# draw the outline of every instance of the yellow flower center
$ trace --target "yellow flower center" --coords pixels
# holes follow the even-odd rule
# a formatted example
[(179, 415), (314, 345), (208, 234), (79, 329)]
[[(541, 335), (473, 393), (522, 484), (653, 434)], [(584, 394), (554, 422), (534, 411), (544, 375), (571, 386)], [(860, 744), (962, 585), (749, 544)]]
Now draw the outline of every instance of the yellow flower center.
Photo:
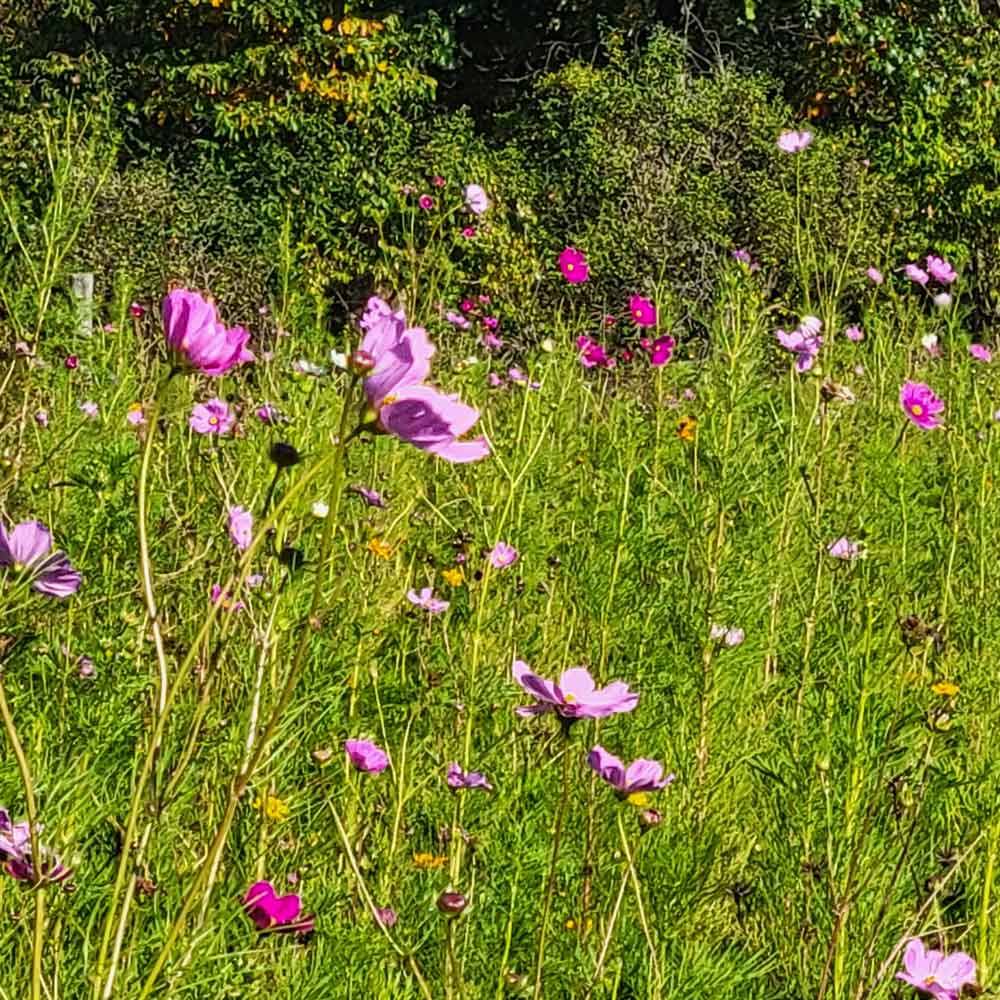
[(924, 978), (924, 985), (930, 986), (937, 982), (936, 977), (932, 974)]
[(209, 421), (210, 425), (214, 426), (218, 424), (218, 418), (214, 416), (213, 416), (209, 418)]
[(637, 808), (646, 808), (650, 803), (650, 798), (648, 794), (644, 792), (634, 792), (627, 797), (626, 801), (631, 805)]
[(923, 407), (919, 404), (912, 404), (911, 411), (912, 415), (919, 417), (923, 414)]
[(571, 694), (564, 694), (564, 703), (571, 704), (576, 703), (577, 699)]
[(574, 269), (574, 264), (567, 262), (565, 266), (568, 272), (572, 272)]

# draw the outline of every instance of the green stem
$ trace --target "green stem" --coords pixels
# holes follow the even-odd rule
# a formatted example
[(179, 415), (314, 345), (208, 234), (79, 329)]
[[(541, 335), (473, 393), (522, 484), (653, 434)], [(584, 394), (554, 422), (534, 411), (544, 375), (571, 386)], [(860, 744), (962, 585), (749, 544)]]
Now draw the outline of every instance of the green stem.
[(214, 869), (217, 857), (224, 848), (239, 803), (256, 769), (275, 734), (289, 704), (305, 661), (313, 631), (318, 625), (317, 617), (322, 597), (324, 581), (328, 573), (334, 530), (339, 514), (344, 482), (343, 462), (347, 441), (347, 422), (353, 409), (354, 385), (352, 381), (344, 400), (334, 458), (333, 480), (328, 504), (329, 512), (325, 523), (309, 612), (285, 684), (254, 751), (233, 780), (222, 820), (199, 872), (186, 895), (179, 913), (171, 925), (166, 938), (138, 996), (138, 1000), (143, 1000), (150, 995), (184, 927), (188, 915), (199, 897), (205, 889), (209, 874)]
[(6, 735), (17, 763), (25, 795), (32, 856), (32, 871), (34, 876), (35, 894), (34, 926), (32, 951), (31, 1000), (42, 1000), (42, 960), (44, 936), (44, 884), (43, 861), (38, 833), (37, 808), (30, 768), (16, 729), (13, 717), (9, 707), (3, 682), (3, 672), (0, 668), (0, 710)]
[(563, 759), (561, 773), (561, 792), (556, 814), (552, 850), (546, 884), (536, 963), (533, 1000), (540, 1000), (542, 987), (542, 978), (550, 915), (556, 880), (556, 871), (560, 848), (562, 829), (568, 800), (570, 748), (569, 739), (569, 721), (561, 719)]
[(658, 996), (661, 988), (662, 978), (655, 946), (643, 905), (641, 888), (633, 856), (624, 827), (622, 818), (623, 810), (619, 809), (617, 813), (617, 823), (623, 850), (626, 858), (630, 877), (632, 881), (641, 926), (648, 945), (653, 972), (655, 979), (655, 986), (652, 996)]

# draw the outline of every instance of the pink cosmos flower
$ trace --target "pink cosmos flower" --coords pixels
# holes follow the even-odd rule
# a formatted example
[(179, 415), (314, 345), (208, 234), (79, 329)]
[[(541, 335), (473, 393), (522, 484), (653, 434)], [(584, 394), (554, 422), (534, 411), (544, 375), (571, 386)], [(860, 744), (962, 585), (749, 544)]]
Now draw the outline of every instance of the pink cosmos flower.
[(522, 688), (536, 699), (536, 704), (520, 707), (515, 711), (522, 716), (532, 716), (554, 711), (563, 719), (600, 718), (619, 713), (630, 712), (635, 708), (639, 698), (638, 693), (632, 692), (624, 682), (616, 681), (603, 688), (597, 688), (589, 671), (582, 667), (572, 668), (563, 672), (557, 684), (531, 672), (527, 664), (517, 659), (513, 664), (513, 677)]
[(921, 339), (921, 343), (928, 355), (935, 358), (940, 357), (942, 353), (938, 341), (938, 337), (934, 334), (925, 334)]
[(710, 629), (710, 639), (717, 642), (722, 642), (727, 648), (734, 648), (742, 643), (745, 638), (745, 633), (743, 629), (719, 624), (713, 624)]
[(435, 175), (432, 180), (433, 186), (440, 188), (444, 187), (447, 183), (444, 177), (440, 175)]
[(862, 555), (862, 549), (861, 544), (850, 540), (846, 536), (838, 539), (829, 545), (828, 549), (828, 553), (831, 557), (847, 561), (852, 561), (858, 558)]
[(471, 312), (475, 307), (475, 305), (469, 298), (462, 300), (459, 307), (462, 312), (467, 313)]
[[(32, 857), (30, 827), (28, 822), (13, 823), (7, 810), (0, 806), (0, 858), (4, 859), (3, 870), (15, 880), (33, 884), (38, 881)], [(48, 883), (64, 882), (73, 872), (61, 864), (58, 857), (45, 845), (40, 844), (41, 862), (41, 880)], [(40, 825), (35, 828), (40, 831)]]
[(388, 907), (375, 908), (375, 916), (379, 923), (390, 929), (396, 925), (397, 921), (397, 915), (393, 908)]
[(491, 351), (499, 349), (503, 347), (504, 341), (490, 330), (482, 335), (480, 342), (484, 348)]
[(461, 234), (464, 238), (474, 238), (476, 235), (476, 231), (475, 227), (470, 226), (462, 227)]
[(781, 133), (777, 142), (779, 149), (787, 153), (797, 153), (805, 150), (812, 142), (814, 138), (813, 133), (807, 130), (797, 131), (791, 129)]
[(508, 376), (513, 383), (524, 386), (529, 390), (536, 391), (541, 388), (541, 383), (537, 381), (531, 381), (518, 367), (513, 367), (508, 370)]
[(460, 329), (469, 329), (472, 323), (465, 317), (459, 313), (450, 310), (445, 313), (445, 319), (450, 323)]
[(922, 286), (926, 286), (929, 280), (929, 275), (917, 265), (909, 262), (904, 268), (904, 273), (907, 278)]
[(409, 590), (406, 595), (411, 604), (424, 610), (431, 614), (435, 614), (445, 611), (450, 606), (450, 602), (434, 597), (433, 588), (429, 587), (425, 587), (418, 593), (413, 589)]
[(492, 387), (495, 388), (501, 387), (504, 383), (504, 379), (496, 372), (490, 372), (487, 377), (488, 384)]
[(636, 295), (630, 296), (629, 305), (630, 313), (633, 320), (638, 326), (643, 327), (655, 326), (657, 321), (657, 312), (654, 303), (649, 299)]
[(387, 506), (386, 501), (378, 491), (359, 485), (352, 485), (349, 489), (349, 491), (359, 496), (370, 506), (384, 510)]
[(225, 610), (229, 612), (235, 612), (243, 610), (245, 606), (244, 602), (240, 601), (234, 602), (232, 592), (223, 592), (220, 584), (213, 584), (210, 591), (210, 598), (213, 604), (219, 604)]
[(583, 253), (573, 247), (566, 247), (559, 256), (559, 266), (562, 274), (566, 281), (572, 284), (579, 284), (587, 281), (589, 276), (589, 266)]
[(667, 335), (657, 338), (650, 346), (650, 363), (654, 366), (661, 366), (667, 363), (672, 356), (676, 343), (673, 337)]
[(853, 342), (859, 342), (865, 338), (862, 329), (857, 325), (851, 325), (846, 328), (844, 332), (845, 337)]
[(81, 411), (87, 418), (92, 420), (97, 418), (99, 414), (99, 408), (97, 403), (89, 400), (79, 404), (79, 408)]
[(129, 424), (133, 426), (140, 426), (145, 425), (146, 421), (142, 405), (138, 403), (134, 403), (129, 408), (126, 414), (126, 419)]
[(482, 319), (482, 324), (486, 329), (491, 331), (496, 330), (499, 324), (499, 318), (492, 316), (487, 316)]
[(607, 751), (598, 744), (589, 753), (587, 759), (589, 766), (607, 783), (613, 788), (618, 796), (623, 799), (635, 793), (656, 791), (669, 785), (674, 779), (673, 773), (664, 777), (662, 765), (657, 761), (649, 759), (638, 759), (626, 767), (621, 760)]
[(577, 340), (577, 345), (580, 351), (580, 362), (582, 366), (587, 368), (600, 367), (609, 369), (615, 367), (615, 359), (607, 354), (603, 346), (582, 334)]
[(78, 590), (82, 579), (81, 574), (73, 568), (66, 554), (60, 550), (52, 552), (52, 537), (48, 529), (40, 521), (26, 521), (15, 525), (9, 532), (0, 522), (0, 567), (9, 567), (16, 576), (23, 576), (35, 591), (60, 599), (70, 596)]
[(77, 356), (71, 354), (66, 357), (64, 361), (64, 365), (67, 370), (74, 370), (78, 368), (79, 364), (79, 360)]
[(865, 273), (869, 280), (876, 285), (882, 285), (884, 282), (884, 277), (881, 271), (873, 266), (869, 266)]
[(248, 510), (239, 505), (230, 507), (228, 512), (229, 518), (229, 536), (233, 543), (240, 551), (244, 551), (251, 544), (253, 532), (253, 514)]
[(927, 951), (920, 938), (913, 938), (909, 943), (903, 957), (904, 971), (896, 973), (896, 978), (931, 996), (936, 1000), (958, 1000), (966, 984), (974, 984), (976, 977), (976, 962), (966, 953), (959, 951), (946, 956), (935, 950)]
[(250, 334), (241, 327), (226, 328), (219, 320), (214, 304), (195, 292), (181, 288), (168, 293), (163, 303), (163, 321), (167, 344), (178, 363), (209, 376), (219, 376), (236, 365), (255, 360), (254, 356), (246, 347)]
[(942, 426), (942, 421), (937, 417), (945, 408), (944, 402), (938, 398), (926, 384), (910, 381), (906, 381), (900, 390), (900, 403), (908, 418), (918, 427), (923, 430), (930, 430)]
[(34, 418), (37, 424), (42, 428), (47, 428), (49, 423), (49, 416), (47, 410), (41, 409), (34, 414)]
[(477, 184), (467, 184), (463, 192), (466, 206), (474, 215), (483, 215), (490, 208), (490, 202), (483, 188)]
[(503, 541), (498, 541), (490, 553), (489, 558), (490, 565), (495, 569), (500, 569), (508, 567), (518, 560), (519, 554), (514, 547)]
[(264, 403), (255, 410), (255, 414), (262, 423), (266, 424), (270, 424), (274, 422), (278, 419), (279, 413), (276, 407), (269, 403)]
[(260, 932), (286, 932), (305, 935), (313, 931), (315, 926), (315, 915), (300, 917), (302, 907), (300, 895), (294, 893), (279, 897), (270, 881), (258, 881), (249, 887), (242, 901), (245, 911)]
[(369, 356), (373, 364), (369, 375), (364, 381), (364, 388), (377, 428), (451, 462), (468, 462), (480, 459), (489, 454), (489, 445), (483, 438), (460, 442), (459, 437), (472, 428), (479, 418), (479, 411), (460, 402), (456, 396), (446, 395), (422, 383), (430, 371), (430, 359), (436, 350), (421, 327), (407, 327), (403, 311), (395, 312), (381, 299), (373, 297), (369, 302), (361, 324), (365, 332), (359, 353)]
[(971, 343), (968, 348), (969, 354), (975, 359), (984, 363), (989, 363), (992, 359), (991, 351), (984, 345), (979, 343)]
[(372, 741), (348, 739), (344, 744), (344, 749), (354, 767), (363, 772), (377, 774), (385, 770), (389, 763), (387, 754)]
[(749, 266), (752, 261), (752, 255), (745, 249), (736, 249), (731, 251), (731, 257), (739, 263)]
[(928, 255), (926, 259), (926, 268), (929, 275), (942, 285), (949, 285), (955, 281), (957, 277), (957, 273), (948, 261), (938, 256), (932, 255)]
[(141, 318), (146, 312), (146, 308), (141, 304), (135, 301), (133, 301), (130, 306), (130, 314), (135, 318)]
[(796, 367), (799, 372), (804, 372), (810, 370), (822, 344), (822, 339), (818, 334), (810, 333), (808, 329), (801, 327), (789, 333), (782, 330), (776, 331), (776, 337), (781, 346), (795, 354), (796, 358)]
[(431, 210), (434, 206), (434, 200), (430, 195), (424, 194), (418, 200), (419, 207), (426, 211)]
[(952, 296), (948, 293), (943, 291), (935, 294), (932, 299), (936, 307), (942, 310), (946, 310), (952, 305), (953, 301)]
[(471, 789), (480, 788), (486, 791), (492, 791), (493, 787), (483, 774), (476, 772), (465, 772), (456, 761), (448, 765), (447, 774), (447, 784), (453, 789)]
[(235, 416), (226, 402), (217, 398), (212, 398), (206, 402), (195, 405), (189, 419), (189, 426), (197, 433), (204, 435), (225, 435), (231, 430), (235, 422)]

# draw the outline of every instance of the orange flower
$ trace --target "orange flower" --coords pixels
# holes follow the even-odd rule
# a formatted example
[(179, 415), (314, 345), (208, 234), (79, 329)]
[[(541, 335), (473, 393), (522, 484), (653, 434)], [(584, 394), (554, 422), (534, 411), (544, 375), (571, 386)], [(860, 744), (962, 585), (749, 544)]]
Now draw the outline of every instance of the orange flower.
[(442, 575), (445, 581), (452, 587), (456, 587), (462, 584), (464, 579), (462, 569), (455, 567), (443, 571)]
[(677, 434), (683, 441), (693, 441), (695, 437), (695, 433), (697, 425), (697, 421), (695, 417), (686, 416), (679, 421), (677, 428)]
[(388, 559), (392, 553), (392, 549), (389, 544), (376, 537), (372, 537), (367, 544), (367, 550), (379, 558), (384, 559)]
[(439, 869), (444, 865), (447, 860), (447, 856), (439, 856), (424, 852), (413, 854), (413, 863), (416, 868), (423, 870), (434, 870)]

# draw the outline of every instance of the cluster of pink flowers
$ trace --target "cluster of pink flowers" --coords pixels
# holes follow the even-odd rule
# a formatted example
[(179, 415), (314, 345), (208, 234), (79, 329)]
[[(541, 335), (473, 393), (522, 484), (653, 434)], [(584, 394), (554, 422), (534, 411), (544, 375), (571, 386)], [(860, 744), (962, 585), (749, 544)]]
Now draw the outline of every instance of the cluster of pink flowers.
[(504, 342), (497, 332), (501, 323), (497, 316), (490, 314), (487, 310), (492, 301), (490, 295), (480, 294), (474, 299), (468, 297), (462, 300), (457, 311), (449, 309), (444, 312), (444, 318), (455, 327), (462, 330), (470, 330), (475, 323), (481, 327), (480, 344), (489, 351), (498, 350), (504, 346)]

